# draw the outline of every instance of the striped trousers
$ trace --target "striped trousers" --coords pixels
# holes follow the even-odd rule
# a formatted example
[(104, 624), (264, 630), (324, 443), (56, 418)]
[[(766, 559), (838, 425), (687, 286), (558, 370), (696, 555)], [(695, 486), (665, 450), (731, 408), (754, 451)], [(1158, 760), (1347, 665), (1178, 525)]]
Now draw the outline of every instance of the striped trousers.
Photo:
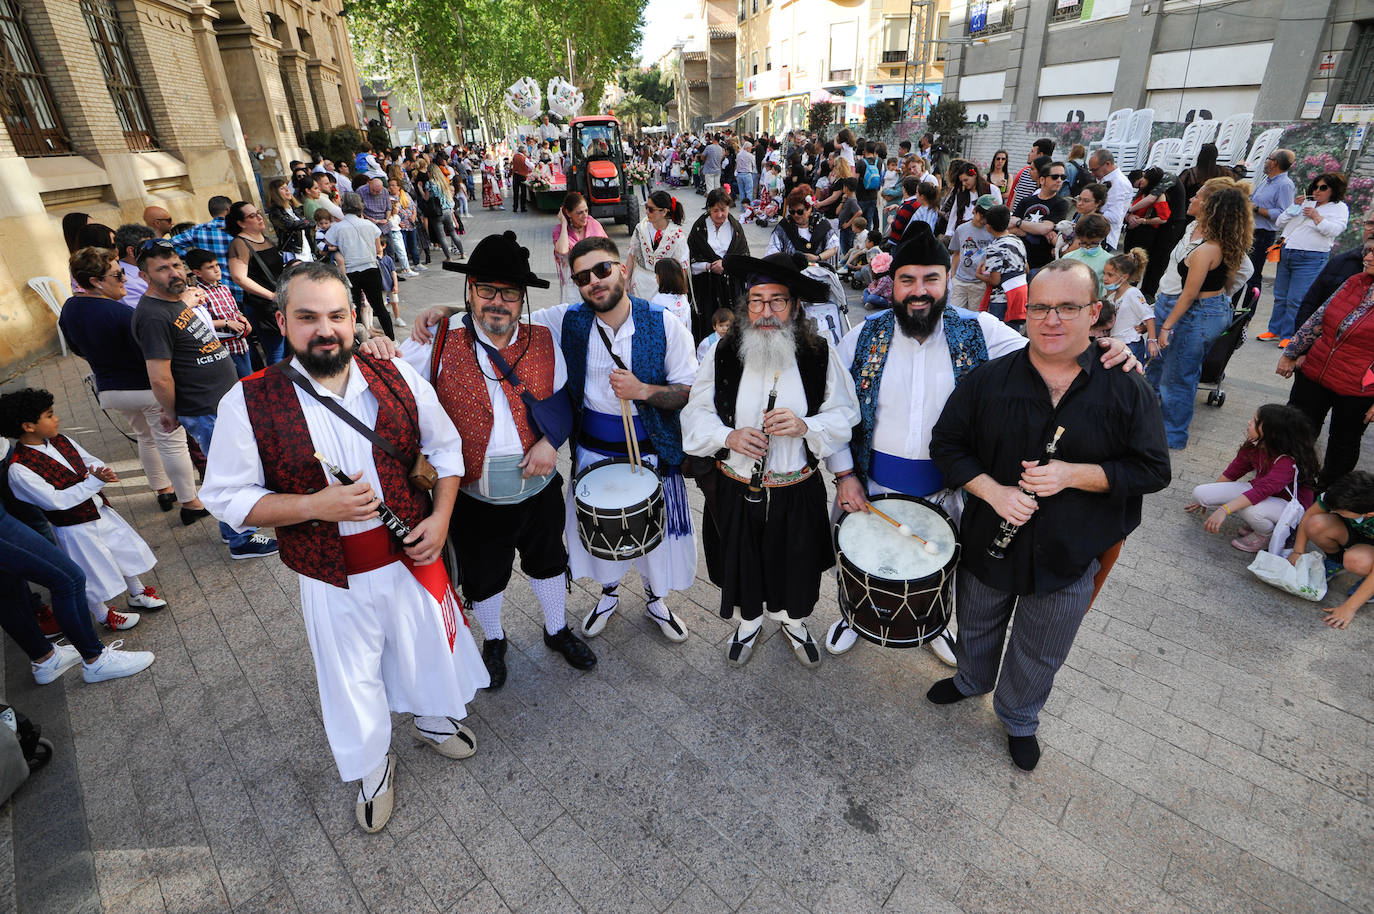
[[(994, 691), (994, 711), (1012, 736), (1032, 735), (1037, 731), (1039, 712), (1049, 696), (1055, 676), (1066, 659), (1081, 622), (1091, 605), (1096, 559), (1076, 582), (1046, 595), (1019, 595), (988, 587), (970, 572), (960, 569), (956, 578), (959, 637), (953, 648), (959, 667), (954, 683), (961, 693), (970, 696)], [(1003, 657), (1007, 628), (1014, 615), (1015, 623)]]

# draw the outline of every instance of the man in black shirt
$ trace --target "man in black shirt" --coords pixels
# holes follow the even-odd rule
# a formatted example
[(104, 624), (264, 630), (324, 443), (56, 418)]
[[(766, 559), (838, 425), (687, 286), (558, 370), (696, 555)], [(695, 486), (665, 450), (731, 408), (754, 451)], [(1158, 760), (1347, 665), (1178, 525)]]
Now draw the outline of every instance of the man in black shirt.
[[(1045, 267), (1030, 285), (1026, 349), (985, 363), (953, 391), (933, 431), (930, 453), (950, 487), (964, 487), (969, 496), (961, 522), (962, 557), (957, 576), (958, 676), (935, 683), (927, 695), (934, 704), (947, 704), (995, 689), (994, 709), (1008, 731), (1008, 748), (1017, 767), (1031, 771), (1039, 760), (1038, 717), (1092, 599), (1098, 556), (1124, 539), (1140, 523), (1142, 495), (1164, 489), (1171, 476), (1159, 404), (1142, 376), (1104, 369), (1094, 356), (1089, 331), (1098, 314), (1095, 274), (1082, 262), (1061, 259)], [(1016, 620), (999, 677), (1002, 646), (1014, 607)], [(996, 541), (1005, 556), (989, 554)]]
[(1050, 237), (1057, 223), (1068, 217), (1069, 200), (1058, 194), (1067, 174), (1064, 162), (1051, 162), (1040, 169), (1039, 191), (1019, 202), (1014, 208), (1011, 231), (1024, 240), (1030, 274), (1043, 267), (1053, 259), (1054, 247)]

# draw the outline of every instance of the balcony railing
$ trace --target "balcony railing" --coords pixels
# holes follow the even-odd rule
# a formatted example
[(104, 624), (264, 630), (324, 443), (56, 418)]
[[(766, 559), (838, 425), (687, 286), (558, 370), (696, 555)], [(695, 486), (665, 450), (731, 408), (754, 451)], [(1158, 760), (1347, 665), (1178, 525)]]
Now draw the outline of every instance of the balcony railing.
[(904, 63), (908, 58), (908, 51), (904, 50), (888, 50), (882, 52), (881, 63)]
[[(974, 3), (970, 7), (967, 23), (967, 34), (971, 37), (985, 37), (1011, 31), (1014, 27), (1014, 7), (1011, 0), (995, 0), (990, 3)], [(1000, 14), (1000, 20), (991, 21)]]
[(1076, 21), (1080, 19), (1083, 7), (1082, 0), (1056, 0), (1056, 4), (1050, 15), (1050, 22), (1055, 23), (1059, 22)]
[(829, 82), (847, 82), (853, 80), (853, 70), (849, 69), (837, 70), (833, 69), (829, 71)]

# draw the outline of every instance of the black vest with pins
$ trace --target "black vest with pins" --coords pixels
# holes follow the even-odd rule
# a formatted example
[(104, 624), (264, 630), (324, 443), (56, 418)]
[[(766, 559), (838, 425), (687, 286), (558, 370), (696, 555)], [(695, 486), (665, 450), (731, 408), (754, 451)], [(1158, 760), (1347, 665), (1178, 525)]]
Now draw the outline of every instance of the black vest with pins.
[[(721, 339), (714, 349), (714, 404), (720, 421), (728, 427), (735, 427), (737, 399), (743, 371), (743, 363), (739, 351), (739, 334), (732, 333)], [(828, 365), (828, 347), (824, 340), (807, 341), (799, 339), (797, 343), (796, 358), (806, 401), (806, 416), (815, 415), (823, 405)], [(808, 466), (815, 467), (817, 460), (806, 445)], [(717, 455), (717, 459), (726, 459), (729, 451), (723, 448)]]

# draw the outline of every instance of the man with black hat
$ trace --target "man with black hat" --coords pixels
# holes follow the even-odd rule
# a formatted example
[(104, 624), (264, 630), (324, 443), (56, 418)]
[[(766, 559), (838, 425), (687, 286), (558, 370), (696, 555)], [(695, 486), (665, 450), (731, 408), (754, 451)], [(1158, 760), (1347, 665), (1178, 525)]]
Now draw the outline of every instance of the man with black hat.
[[(868, 495), (894, 492), (924, 498), (942, 506), (958, 524), (962, 505), (961, 494), (949, 488), (929, 452), (932, 429), (954, 388), (978, 365), (1026, 346), (1026, 339), (987, 312), (975, 313), (946, 306), (950, 254), (923, 223), (914, 226), (894, 255), (891, 267), (894, 309), (873, 314), (847, 334), (838, 347), (841, 362), (848, 367), (855, 384), (860, 416), (850, 443), (827, 459), (827, 466), (836, 476), (837, 505), (846, 512), (868, 511)], [(826, 649), (835, 654), (847, 652), (857, 641), (857, 633), (843, 617), (827, 631)], [(1101, 360), (1110, 367), (1124, 362), (1128, 371), (1140, 367), (1123, 345), (1103, 340), (1110, 347)], [(953, 633), (948, 631), (929, 643), (937, 658), (954, 666)]]
[(758, 639), (765, 613), (778, 623), (799, 660), (808, 667), (820, 664), (820, 652), (805, 625), (819, 595), (821, 574), (834, 564), (825, 489), (816, 465), (845, 445), (859, 415), (852, 380), (827, 341), (807, 318), (800, 301), (826, 299), (825, 284), (804, 275), (797, 255), (772, 254), (762, 260), (742, 255), (726, 256), (726, 270), (745, 280), (746, 294), (737, 309), (738, 332), (724, 337), (705, 357), (683, 414), (683, 446), (686, 453), (716, 459), (714, 484), (705, 486), (719, 534), (718, 556), (707, 562), (721, 591), (720, 616), (741, 619), (727, 649), (727, 660), (739, 666), (747, 662)]
[[(522, 568), (544, 612), (544, 642), (577, 669), (590, 669), (597, 663), (594, 653), (570, 631), (565, 622), (567, 552), (563, 544), (564, 503), (561, 477), (555, 469), (557, 451), (567, 436), (571, 415), (563, 389), (568, 377), (564, 359), (548, 328), (519, 320), (527, 287), (550, 287), (530, 270), (528, 252), (511, 231), (482, 238), (465, 263), (446, 264), (446, 269), (467, 274), (466, 311), (436, 325), (431, 343), (404, 342), (400, 356), (430, 380), (462, 437), (465, 472), (452, 516), (450, 534), (461, 574), (463, 591), (486, 635), (482, 654), (495, 690), (505, 683), (507, 642), (501, 619), (503, 597), (518, 550)], [(543, 402), (539, 415), (527, 404), (530, 398)], [(549, 408), (564, 415), (562, 424), (546, 412)]]

